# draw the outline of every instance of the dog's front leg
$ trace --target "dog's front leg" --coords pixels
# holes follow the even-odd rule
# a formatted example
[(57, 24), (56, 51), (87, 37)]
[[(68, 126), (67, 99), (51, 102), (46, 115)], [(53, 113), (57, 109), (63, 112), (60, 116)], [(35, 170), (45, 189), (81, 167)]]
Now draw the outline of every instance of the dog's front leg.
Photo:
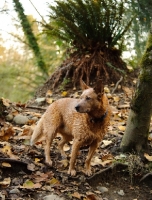
[(76, 174), (75, 166), (76, 160), (77, 155), (79, 150), (81, 146), (81, 142), (78, 140), (74, 140), (73, 142), (71, 155), (70, 164), (69, 168), (68, 173), (69, 174), (72, 176), (75, 176)]
[(91, 164), (90, 166), (91, 160), (94, 154), (96, 149), (97, 149), (98, 145), (98, 143), (99, 142), (95, 141), (90, 145), (88, 154), (87, 158), (85, 162), (85, 164), (86, 172), (85, 170), (86, 175), (90, 176), (92, 174), (91, 169)]

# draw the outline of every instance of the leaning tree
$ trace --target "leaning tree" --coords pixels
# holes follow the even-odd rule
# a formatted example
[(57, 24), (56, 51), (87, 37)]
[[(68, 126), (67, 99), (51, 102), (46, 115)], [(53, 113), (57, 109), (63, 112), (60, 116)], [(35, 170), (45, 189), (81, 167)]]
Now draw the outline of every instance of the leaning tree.
[(120, 1), (118, 0), (56, 0), (54, 5), (50, 5), (50, 23), (45, 25), (44, 32), (48, 34), (51, 38), (53, 37), (58, 38), (66, 42), (68, 46), (67, 51), (69, 56), (67, 58), (56, 70), (40, 90), (42, 95), (44, 95), (47, 89), (50, 88), (54, 89), (59, 86), (62, 82), (71, 83), (73, 87), (79, 86), (79, 81), (81, 78), (88, 84), (94, 84), (95, 78), (103, 78), (104, 83), (109, 82), (116, 82), (119, 78), (125, 74), (126, 70), (126, 64), (122, 61), (121, 56), (122, 49), (123, 45), (121, 40), (129, 28), (132, 21), (132, 17), (127, 20), (126, 21), (125, 12), (129, 12), (126, 7), (125, 0)]

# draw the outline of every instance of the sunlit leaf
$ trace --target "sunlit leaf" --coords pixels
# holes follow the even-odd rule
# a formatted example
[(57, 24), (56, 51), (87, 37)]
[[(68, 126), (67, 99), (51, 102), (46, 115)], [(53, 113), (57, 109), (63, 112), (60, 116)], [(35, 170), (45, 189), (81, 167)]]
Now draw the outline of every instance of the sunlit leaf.
[(146, 153), (144, 153), (144, 157), (149, 161), (152, 162), (152, 156), (151, 156)]
[(4, 178), (4, 180), (2, 181), (0, 181), (0, 185), (10, 185), (11, 181), (11, 180), (10, 176), (9, 178)]
[(11, 167), (11, 164), (6, 162), (3, 162), (2, 165), (4, 167)]

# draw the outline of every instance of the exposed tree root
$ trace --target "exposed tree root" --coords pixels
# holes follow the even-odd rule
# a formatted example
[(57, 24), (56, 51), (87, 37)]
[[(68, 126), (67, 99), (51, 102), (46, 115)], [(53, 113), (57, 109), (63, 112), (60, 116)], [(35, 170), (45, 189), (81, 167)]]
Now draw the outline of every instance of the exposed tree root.
[(105, 48), (96, 49), (89, 52), (79, 52), (77, 51), (71, 54), (69, 58), (65, 61), (63, 63), (51, 76), (41, 88), (37, 91), (36, 96), (43, 96), (45, 95), (47, 90), (49, 89), (54, 90), (58, 89), (61, 84), (65, 81), (67, 85), (70, 85), (70, 87), (79, 87), (79, 83), (80, 79), (82, 79), (89, 85), (94, 85), (96, 84), (96, 80), (99, 78), (103, 80), (103, 84), (109, 83), (113, 83), (117, 82), (120, 78), (120, 77), (124, 75), (127, 69), (125, 64), (120, 57), (120, 53), (121, 52), (116, 49), (111, 49), (104, 47)]

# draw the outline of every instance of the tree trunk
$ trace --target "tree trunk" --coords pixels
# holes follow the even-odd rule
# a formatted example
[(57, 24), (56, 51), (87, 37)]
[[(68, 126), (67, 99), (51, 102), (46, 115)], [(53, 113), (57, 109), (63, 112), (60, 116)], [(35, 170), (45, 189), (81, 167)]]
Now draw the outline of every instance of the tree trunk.
[(19, 18), (20, 19), (23, 30), (24, 33), (27, 39), (29, 46), (32, 50), (34, 54), (37, 61), (37, 64), (40, 70), (43, 74), (45, 80), (48, 76), (48, 71), (45, 63), (40, 50), (39, 46), (37, 42), (37, 40), (33, 33), (31, 26), (25, 14), (24, 15), (24, 10), (22, 6), (22, 5), (19, 0), (13, 0), (15, 9), (18, 14)]
[(148, 39), (145, 53), (144, 54), (141, 61), (141, 71), (139, 76), (138, 79), (137, 87), (133, 98), (131, 104), (131, 108), (128, 119), (126, 130), (121, 143), (121, 150), (125, 152), (130, 152), (133, 150), (137, 152), (139, 152), (144, 151), (147, 145), (149, 130), (150, 123), (152, 111), (152, 33), (150, 33)]

